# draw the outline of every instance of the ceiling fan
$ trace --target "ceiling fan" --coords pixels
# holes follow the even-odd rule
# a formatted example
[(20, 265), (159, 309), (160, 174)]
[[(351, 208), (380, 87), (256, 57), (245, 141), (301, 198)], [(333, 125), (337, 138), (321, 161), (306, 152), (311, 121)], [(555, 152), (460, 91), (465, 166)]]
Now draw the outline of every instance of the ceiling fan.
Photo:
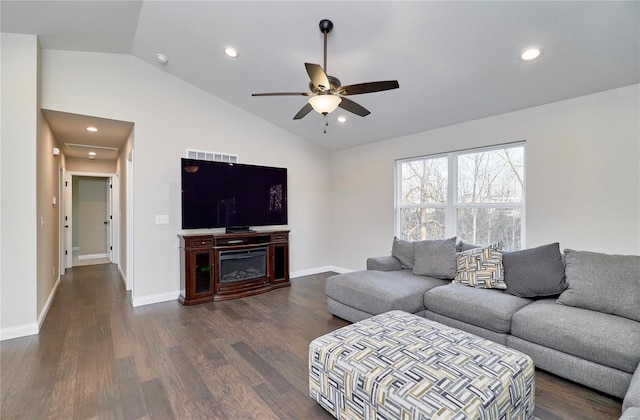
[(327, 35), (333, 28), (333, 23), (327, 19), (322, 19), (319, 24), (320, 30), (324, 36), (324, 68), (317, 64), (305, 63), (305, 67), (310, 79), (309, 87), (311, 92), (287, 92), (265, 93), (255, 93), (251, 96), (309, 96), (308, 101), (292, 119), (296, 120), (301, 119), (313, 110), (326, 116), (338, 107), (362, 117), (369, 115), (370, 111), (353, 101), (345, 97), (346, 96), (384, 91), (399, 88), (399, 83), (395, 80), (371, 82), (342, 86), (339, 79), (326, 73), (327, 65)]

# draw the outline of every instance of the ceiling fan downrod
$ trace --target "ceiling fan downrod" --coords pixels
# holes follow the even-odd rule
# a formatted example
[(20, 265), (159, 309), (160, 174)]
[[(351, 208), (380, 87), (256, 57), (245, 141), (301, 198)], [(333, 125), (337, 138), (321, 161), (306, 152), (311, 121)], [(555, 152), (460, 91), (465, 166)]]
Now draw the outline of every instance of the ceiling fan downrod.
[(319, 22), (320, 31), (323, 33), (324, 39), (324, 52), (323, 57), (324, 71), (327, 75), (327, 36), (329, 32), (333, 29), (333, 24), (329, 19), (324, 19)]

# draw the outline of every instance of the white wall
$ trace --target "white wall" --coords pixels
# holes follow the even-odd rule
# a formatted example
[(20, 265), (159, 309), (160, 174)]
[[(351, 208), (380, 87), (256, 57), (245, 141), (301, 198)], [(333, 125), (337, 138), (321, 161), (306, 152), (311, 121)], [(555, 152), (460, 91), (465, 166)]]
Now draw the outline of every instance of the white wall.
[[(289, 214), (291, 270), (295, 272), (327, 266), (330, 262), (328, 220), (329, 153), (233, 106), (156, 68), (127, 55), (44, 50), (43, 55), (42, 108), (134, 122), (135, 126), (134, 191), (135, 202), (134, 219), (134, 280), (133, 293), (134, 305), (176, 298), (179, 290), (179, 259), (177, 235), (180, 231), (180, 157), (184, 156), (186, 147), (239, 154), (242, 163), (288, 167), (289, 180)], [(170, 215), (170, 225), (154, 225), (155, 215)]]
[(134, 139), (134, 129), (133, 127), (124, 146), (120, 151), (117, 161), (117, 181), (119, 184), (119, 208), (115, 210), (118, 212), (118, 217), (120, 222), (118, 235), (119, 237), (119, 254), (118, 258), (119, 264), (119, 271), (126, 285), (126, 276), (128, 260), (127, 259), (127, 221), (126, 217), (127, 201), (127, 178), (132, 175), (127, 172), (127, 160), (133, 147)]
[(110, 175), (116, 173), (117, 167), (116, 161), (112, 160), (105, 160), (95, 159), (95, 160), (84, 158), (66, 157), (66, 165), (65, 169), (70, 172), (102, 173), (108, 174)]
[(4, 339), (37, 333), (37, 262), (36, 169), (36, 141), (38, 134), (38, 41), (35, 35), (2, 34), (0, 35), (1, 73), (1, 114), (0, 185), (1, 197), (0, 212), (0, 338)]
[[(43, 322), (49, 307), (53, 300), (59, 279), (60, 271), (60, 244), (59, 240), (60, 230), (60, 209), (61, 203), (59, 195), (59, 186), (60, 179), (59, 166), (62, 160), (62, 155), (53, 156), (53, 147), (60, 147), (44, 115), (38, 110), (38, 122), (36, 186), (37, 216), (38, 220), (43, 220), (44, 224), (38, 225), (37, 232), (37, 310), (39, 326)], [(53, 201), (54, 196), (56, 200), (55, 205)], [(21, 186), (21, 181), (16, 183)]]
[(558, 241), (561, 247), (611, 253), (640, 254), (640, 145), (639, 122), (640, 84), (430, 131), (337, 152), (332, 155), (332, 215), (333, 265), (350, 269), (363, 269), (369, 256), (389, 255), (394, 233), (394, 160), (403, 158), (522, 140), (526, 140), (526, 248)]

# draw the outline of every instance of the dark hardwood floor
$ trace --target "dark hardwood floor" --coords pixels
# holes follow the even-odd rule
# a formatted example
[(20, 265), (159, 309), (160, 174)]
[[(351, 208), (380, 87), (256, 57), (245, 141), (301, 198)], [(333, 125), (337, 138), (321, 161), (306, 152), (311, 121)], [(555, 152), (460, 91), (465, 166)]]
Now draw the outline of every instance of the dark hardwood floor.
[[(72, 268), (63, 278), (40, 335), (0, 342), (1, 364), (0, 419), (85, 419), (89, 418), (128, 419), (146, 418), (167, 419), (328, 419), (333, 418), (308, 396), (307, 368), (308, 346), (311, 340), (348, 323), (330, 315), (326, 309), (324, 283), (327, 273), (292, 280), (292, 286), (253, 297), (186, 307), (176, 301), (134, 308), (113, 264)], [(536, 416), (542, 419), (615, 419), (620, 415), (621, 402), (538, 370), (536, 377)]]

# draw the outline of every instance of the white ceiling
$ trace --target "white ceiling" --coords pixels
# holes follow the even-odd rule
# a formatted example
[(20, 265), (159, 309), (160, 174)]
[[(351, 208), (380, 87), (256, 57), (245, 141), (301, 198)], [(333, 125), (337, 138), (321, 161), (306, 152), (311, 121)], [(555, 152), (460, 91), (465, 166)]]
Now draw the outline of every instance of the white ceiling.
[[(633, 84), (640, 83), (640, 2), (600, 1), (410, 1), (138, 1), (0, 1), (2, 32), (37, 33), (43, 48), (131, 54), (292, 133), (329, 150), (336, 150)], [(305, 103), (305, 96), (251, 97), (253, 92), (307, 91), (309, 85), (303, 62), (322, 63), (322, 37), (317, 24), (323, 18), (331, 19), (335, 26), (328, 39), (328, 73), (339, 78), (343, 85), (379, 80), (398, 79), (400, 89), (349, 97), (370, 110), (372, 114), (363, 118), (338, 110), (330, 115), (327, 133), (323, 135), (324, 117), (314, 112), (297, 121), (291, 119)], [(517, 59), (519, 51), (532, 44), (544, 47), (543, 58), (528, 64)], [(225, 46), (237, 47), (241, 56), (233, 61), (222, 54)], [(158, 52), (167, 55), (170, 61), (162, 67), (155, 59)], [(349, 118), (344, 125), (335, 121), (340, 114)]]
[[(133, 127), (133, 123), (89, 116), (42, 109), (51, 129), (67, 157), (85, 158), (89, 159), (89, 152), (95, 153), (94, 160), (116, 160), (124, 145)], [(94, 127), (99, 130), (95, 132), (88, 131), (86, 127)]]

